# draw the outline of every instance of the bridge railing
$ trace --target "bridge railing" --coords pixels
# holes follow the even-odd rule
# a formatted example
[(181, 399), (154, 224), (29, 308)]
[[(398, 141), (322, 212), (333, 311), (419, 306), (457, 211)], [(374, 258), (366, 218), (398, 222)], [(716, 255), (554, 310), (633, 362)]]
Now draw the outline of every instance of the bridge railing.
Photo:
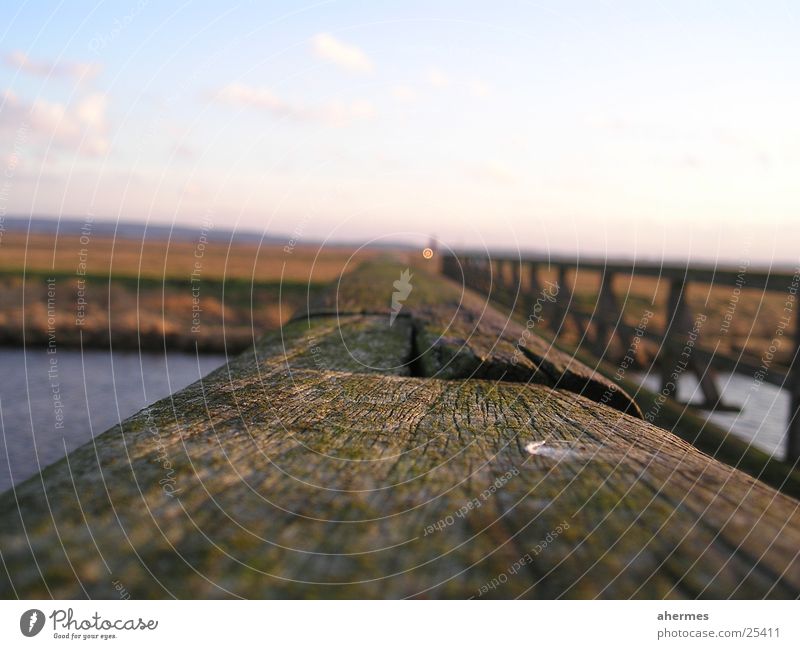
[[(800, 269), (794, 272), (694, 265), (690, 266), (599, 260), (580, 260), (542, 256), (489, 256), (485, 253), (467, 252), (443, 255), (442, 270), (445, 275), (508, 306), (513, 306), (537, 322), (541, 319), (556, 336), (563, 335), (568, 322), (577, 328), (581, 340), (597, 357), (619, 362), (612, 352), (616, 338), (616, 349), (629, 350), (631, 341), (637, 336), (651, 342), (657, 350), (655, 361), (661, 375), (661, 393), (672, 398), (676, 397), (678, 378), (684, 371), (694, 373), (705, 400), (702, 408), (724, 410), (736, 407), (725, 402), (718, 386), (717, 372), (724, 371), (751, 377), (755, 390), (764, 382), (788, 391), (790, 396), (785, 459), (793, 463), (800, 459), (800, 370), (797, 316)], [(755, 291), (760, 297), (756, 317), (765, 318), (761, 307), (766, 295), (774, 295), (780, 299), (777, 316), (768, 327), (769, 336), (759, 357), (743, 349), (733, 353), (725, 351), (702, 333), (702, 322), (713, 310), (707, 298), (701, 313), (692, 307), (687, 299), (689, 285), (730, 287), (731, 305), (734, 312), (744, 290)], [(614, 288), (615, 280), (622, 277), (651, 278), (657, 286), (646, 307), (666, 324), (658, 331), (637, 326), (626, 318), (625, 299)], [(573, 287), (577, 276), (595, 275), (596, 294), (590, 309), (583, 306)], [(658, 287), (666, 285), (667, 300), (655, 300)], [(546, 277), (551, 277), (557, 289), (550, 291)]]
[(202, 380), (144, 409), (0, 497), (0, 598), (116, 598), (119, 583), (135, 598), (288, 598), (796, 598), (800, 593), (800, 510), (796, 499), (702, 452), (669, 431), (646, 422), (625, 391), (514, 321), (479, 295), (424, 269), (392, 259), (372, 261), (343, 275), (293, 319)]

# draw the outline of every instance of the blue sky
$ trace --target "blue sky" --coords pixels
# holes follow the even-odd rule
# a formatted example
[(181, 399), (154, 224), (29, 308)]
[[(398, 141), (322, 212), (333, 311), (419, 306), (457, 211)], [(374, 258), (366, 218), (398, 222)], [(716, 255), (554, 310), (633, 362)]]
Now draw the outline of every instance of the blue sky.
[(284, 234), (300, 228), (306, 238), (363, 239), (392, 236), (424, 242), (433, 233), (448, 245), (533, 248), (565, 253), (768, 260), (797, 263), (800, 234), (800, 38), (800, 7), (791, 2), (403, 2), (239, 3), (225, 8), (214, 2), (170, 3), (135, 1), (128, 3), (6, 3), (0, 33), (0, 171), (5, 179), (0, 196), (0, 214), (38, 214), (199, 224), (208, 218), (220, 228), (239, 227)]

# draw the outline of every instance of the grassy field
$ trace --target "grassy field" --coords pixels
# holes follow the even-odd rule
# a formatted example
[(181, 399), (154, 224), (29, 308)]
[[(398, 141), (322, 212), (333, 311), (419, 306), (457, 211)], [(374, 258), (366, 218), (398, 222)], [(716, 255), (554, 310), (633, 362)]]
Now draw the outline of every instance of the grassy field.
[[(55, 238), (49, 235), (33, 234), (28, 238), (24, 232), (8, 232), (3, 235), (0, 259), (0, 271), (20, 273), (24, 269), (31, 272), (75, 274), (81, 262), (81, 251), (86, 251), (86, 270), (90, 275), (158, 279), (188, 279), (195, 270), (197, 261), (201, 263), (201, 278), (205, 280), (240, 279), (261, 283), (285, 280), (312, 284), (328, 282), (339, 274), (354, 252), (353, 248), (328, 246), (321, 250), (316, 246), (296, 245), (289, 254), (279, 245), (229, 244), (214, 241), (201, 245), (193, 241), (148, 241), (144, 244), (139, 240), (92, 237), (84, 246), (76, 236)], [(380, 254), (371, 248), (358, 251), (358, 261)]]
[[(60, 344), (91, 346), (106, 346), (110, 342), (123, 347), (199, 349), (211, 351), (240, 350), (264, 332), (285, 322), (310, 295), (348, 269), (385, 251), (344, 247), (295, 246), (288, 254), (282, 246), (210, 242), (200, 246), (200, 241), (146, 241), (94, 237), (82, 244), (78, 237), (5, 232), (0, 247), (0, 343), (15, 345), (24, 341), (36, 344), (48, 341), (48, 325), (53, 324)], [(722, 353), (760, 358), (772, 341), (783, 307), (783, 295), (743, 288), (728, 326), (722, 321), (732, 302), (734, 287), (690, 284), (686, 297), (692, 312), (706, 314), (701, 343)], [(627, 324), (637, 325), (646, 309), (655, 312), (647, 328), (653, 332), (663, 331), (668, 285), (655, 278), (617, 276), (613, 285)], [(599, 274), (589, 270), (576, 273), (573, 280), (574, 305), (583, 310), (593, 311), (599, 289)], [(578, 344), (582, 332), (568, 319), (561, 333), (566, 344)], [(658, 346), (648, 341), (636, 350), (642, 365), (648, 365)], [(48, 279), (55, 279), (55, 319), (48, 324)], [(787, 339), (775, 355), (775, 362), (787, 365), (793, 350)], [(556, 274), (540, 271), (539, 281), (556, 281)], [(77, 303), (82, 295), (86, 303), (81, 311)], [(530, 290), (525, 276), (522, 291)], [(395, 255), (408, 256), (408, 252), (392, 251)], [(626, 351), (615, 348), (613, 356)]]
[(233, 245), (217, 242), (155, 241), (113, 240), (94, 237), (83, 244), (77, 236), (58, 237), (9, 232), (4, 234), (0, 251), (0, 345), (47, 344), (53, 334), (58, 345), (162, 350), (174, 349), (236, 352), (287, 320), (316, 291), (351, 266), (382, 252), (362, 249), (353, 259), (354, 249), (340, 247), (297, 246), (287, 253), (282, 246)]

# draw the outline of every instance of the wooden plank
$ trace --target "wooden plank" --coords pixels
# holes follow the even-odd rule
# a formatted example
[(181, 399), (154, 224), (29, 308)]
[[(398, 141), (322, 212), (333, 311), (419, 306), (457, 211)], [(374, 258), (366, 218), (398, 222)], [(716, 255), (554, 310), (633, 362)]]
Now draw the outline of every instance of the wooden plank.
[(672, 397), (677, 393), (678, 385), (678, 380), (672, 378), (673, 374), (678, 371), (678, 363), (680, 362), (681, 350), (685, 346), (687, 336), (692, 330), (693, 323), (683, 296), (685, 285), (684, 280), (674, 279), (670, 282), (666, 313), (666, 329), (663, 335), (663, 341), (658, 353), (661, 367), (661, 394)]
[(800, 318), (796, 318), (794, 337), (794, 349), (792, 369), (789, 371), (787, 384), (790, 394), (790, 407), (786, 446), (786, 461), (796, 465), (800, 459)]
[[(623, 377), (620, 382), (629, 393), (634, 395), (647, 421), (672, 432), (698, 449), (725, 464), (735, 467), (795, 499), (800, 498), (800, 470), (793, 465), (787, 463), (751, 445), (749, 441), (732, 434), (726, 429), (705, 418), (700, 412), (674, 401), (662, 399), (658, 394), (640, 386), (633, 380)], [(598, 369), (612, 377), (619, 368), (602, 360)], [(586, 363), (592, 361), (587, 352), (579, 351), (575, 354)]]
[[(142, 411), (13, 490), (0, 495), (0, 548), (5, 574), (0, 574), (0, 595), (7, 597), (114, 597), (116, 579), (135, 597), (796, 597), (800, 592), (800, 518), (798, 502), (712, 459), (666, 431), (569, 391), (535, 383), (475, 380), (446, 380), (404, 375), (413, 346), (414, 319), (423, 317), (425, 300), (448, 290), (419, 276), (416, 311), (389, 326), (385, 312), (331, 316), (312, 313), (265, 337), (256, 347), (198, 383)], [(355, 359), (345, 341), (358, 339), (372, 351)], [(368, 276), (381, 280), (380, 268), (371, 267)], [(358, 306), (343, 292), (343, 304)]]
[[(411, 279), (413, 287), (403, 304), (397, 320), (409, 317), (415, 334), (417, 375), (451, 379), (481, 378), (538, 383), (572, 391), (637, 416), (642, 414), (631, 397), (611, 381), (557, 348), (538, 335), (536, 322), (529, 319), (525, 326), (491, 306), (486, 298), (447, 279), (415, 269)], [(391, 313), (391, 297), (393, 284), (405, 269), (395, 262), (366, 263), (359, 271), (342, 277), (334, 290), (321, 294), (299, 319), (334, 314), (384, 314), (387, 320)]]
[[(613, 336), (622, 336), (616, 325), (622, 319), (622, 310), (614, 293), (613, 287), (614, 273), (604, 273), (601, 280), (601, 286), (596, 306), (592, 317), (596, 330), (596, 336), (593, 343), (594, 354), (599, 358), (607, 357)], [(630, 343), (626, 336), (622, 343), (623, 349), (627, 349)]]
[(269, 365), (282, 364), (289, 370), (314, 369), (364, 373), (369, 372), (388, 373), (401, 376), (410, 376), (409, 359), (412, 347), (412, 331), (409, 319), (400, 319), (390, 328), (382, 316), (357, 316), (325, 316), (314, 319), (313, 323), (297, 320), (288, 323), (278, 336), (269, 336), (261, 339), (254, 349), (255, 356), (261, 362)]
[[(299, 370), (289, 382), (280, 369), (259, 376), (254, 362), (249, 373), (239, 366), (234, 385), (225, 372), (136, 416), (0, 500), (5, 525), (0, 535), (3, 559), (14, 578), (0, 587), (3, 596), (111, 597), (116, 578), (136, 597), (329, 597), (473, 596), (555, 534), (554, 540), (499, 589), (482, 595), (547, 597), (796, 596), (800, 588), (800, 568), (795, 558), (800, 538), (796, 502), (703, 455), (662, 430), (567, 392), (536, 386), (451, 381)], [(174, 470), (176, 496), (164, 492), (165, 456)], [(476, 498), (481, 506), (458, 516)], [(542, 442), (532, 455), (525, 446)]]
[[(683, 406), (676, 403), (654, 404), (655, 395), (629, 381), (622, 381), (630, 394), (637, 394), (636, 399), (643, 411), (654, 409), (658, 412), (655, 423), (670, 429), (702, 450), (724, 461), (729, 462), (786, 493), (796, 497), (800, 492), (798, 476), (792, 459), (789, 465), (770, 457), (729, 432), (704, 421)], [(704, 347), (696, 340), (691, 352), (692, 370), (705, 384), (706, 402), (716, 408), (736, 407), (719, 403), (719, 394), (712, 381), (716, 370), (740, 373), (800, 394), (797, 365), (794, 365), (796, 374), (793, 380), (790, 375), (790, 369), (774, 363), (766, 363), (745, 354), (729, 355)], [(649, 330), (640, 332), (633, 326), (607, 316), (599, 309), (593, 312), (572, 307), (571, 312), (578, 320), (605, 321), (607, 325), (614, 324), (616, 332), (629, 340), (635, 333), (661, 346), (664, 342), (664, 333)], [(800, 453), (800, 418), (796, 414), (800, 409), (800, 396), (795, 396), (792, 401), (789, 419), (790, 433), (787, 437), (787, 459)], [(445, 258), (443, 268), (446, 273), (461, 264), (479, 264), (480, 257)], [(579, 349), (564, 349), (593, 367), (604, 362), (589, 356)], [(570, 266), (566, 264), (557, 265), (562, 282), (566, 286), (565, 276)], [(687, 334), (693, 327), (684, 307), (683, 326)], [(615, 367), (607, 366), (605, 375), (612, 376), (616, 373)], [(795, 277), (786, 275), (784, 279), (793, 281)], [(792, 442), (796, 445), (792, 451), (788, 447)], [(668, 416), (663, 416), (665, 412), (675, 410)], [(676, 301), (679, 294), (672, 291)], [(536, 262), (531, 262), (532, 269), (536, 267)], [(556, 316), (551, 322), (559, 322)]]

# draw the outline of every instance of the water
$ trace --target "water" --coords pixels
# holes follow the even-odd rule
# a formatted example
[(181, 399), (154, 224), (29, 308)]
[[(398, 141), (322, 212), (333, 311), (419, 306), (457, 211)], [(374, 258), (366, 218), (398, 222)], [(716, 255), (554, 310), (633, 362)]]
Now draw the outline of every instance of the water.
[[(785, 455), (786, 434), (790, 407), (790, 397), (788, 392), (772, 385), (766, 384), (756, 385), (753, 378), (738, 374), (718, 373), (718, 386), (724, 403), (742, 407), (741, 412), (714, 412), (702, 411), (710, 421), (730, 431), (737, 436), (749, 442), (754, 446), (780, 459)], [(695, 377), (690, 374), (685, 374), (680, 379), (677, 396), (680, 401), (698, 404), (703, 402), (703, 396)], [(656, 392), (660, 391), (660, 377), (653, 373), (646, 375), (632, 375), (632, 378), (650, 390)]]
[(43, 349), (0, 349), (0, 492), (38, 473), (40, 469), (62, 458), (68, 453), (146, 406), (194, 382), (227, 361), (224, 355), (196, 355), (179, 353), (148, 353), (60, 350), (55, 354), (49, 354)]
[[(226, 361), (224, 355), (206, 355), (115, 352), (91, 351), (58, 350), (56, 372), (51, 372), (51, 356), (41, 349), (0, 349), (0, 492), (22, 481), (142, 408), (197, 380)], [(783, 457), (787, 422), (790, 403), (788, 393), (766, 383), (755, 389), (752, 378), (734, 374), (719, 374), (719, 386), (726, 402), (743, 406), (742, 412), (714, 412), (707, 415), (710, 420), (776, 457)], [(680, 400), (699, 404), (703, 396), (693, 376), (686, 374), (681, 379), (677, 395)], [(632, 377), (655, 392), (660, 388), (657, 375), (639, 375)], [(58, 413), (52, 397), (56, 385), (62, 411)]]

